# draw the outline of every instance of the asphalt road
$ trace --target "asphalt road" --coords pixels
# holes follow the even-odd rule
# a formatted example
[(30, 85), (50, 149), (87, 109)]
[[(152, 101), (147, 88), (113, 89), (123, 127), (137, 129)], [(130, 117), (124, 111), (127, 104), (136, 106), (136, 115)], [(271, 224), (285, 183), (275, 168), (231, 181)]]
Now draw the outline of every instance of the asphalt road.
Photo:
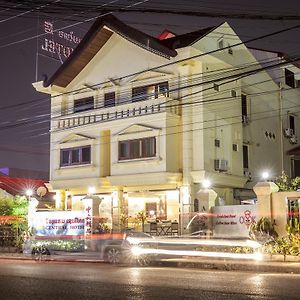
[(154, 267), (143, 268), (137, 267), (129, 267), (108, 265), (103, 263), (78, 263), (54, 262), (38, 263), (31, 261), (0, 260), (0, 299), (76, 299), (200, 299), (300, 299), (300, 275), (286, 274), (257, 274), (249, 272), (223, 271)]

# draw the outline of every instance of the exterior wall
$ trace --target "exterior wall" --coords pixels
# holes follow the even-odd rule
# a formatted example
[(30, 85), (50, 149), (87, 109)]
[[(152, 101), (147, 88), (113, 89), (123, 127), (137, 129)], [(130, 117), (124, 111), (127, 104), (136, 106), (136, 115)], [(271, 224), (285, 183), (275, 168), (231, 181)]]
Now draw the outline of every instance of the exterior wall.
[[(179, 196), (168, 200), (168, 215), (175, 219), (179, 219), (193, 211), (192, 204), (204, 178), (210, 178), (215, 189), (226, 204), (235, 204), (233, 188), (244, 188), (247, 178), (243, 172), (243, 144), (249, 145), (249, 170), (252, 174), (252, 181), (246, 187), (251, 187), (257, 181), (262, 170), (269, 169), (274, 174), (280, 174), (281, 167), (280, 159), (283, 153), (281, 109), (280, 91), (270, 75), (265, 71), (246, 76), (237, 76), (261, 67), (253, 56), (241, 42), (227, 23), (189, 47), (178, 49), (178, 56), (169, 60), (141, 48), (115, 33), (92, 60), (65, 89), (54, 86), (45, 91), (52, 95), (51, 114), (51, 146), (50, 171), (53, 188), (61, 193), (61, 197), (65, 198), (69, 195), (86, 194), (89, 186), (95, 186), (97, 193), (109, 193), (117, 203), (113, 204), (112, 210), (115, 217), (111, 223), (118, 223), (117, 216), (123, 211), (127, 211), (123, 207), (128, 200), (128, 215), (134, 209), (143, 208), (142, 199), (134, 206), (129, 196), (124, 196), (123, 193), (144, 191), (146, 196), (138, 196), (146, 200), (152, 190), (166, 191), (180, 188), (181, 216), (179, 214)], [(151, 158), (120, 161), (118, 146), (119, 141), (149, 137), (156, 136), (156, 156)], [(78, 166), (60, 167), (60, 149), (90, 145), (92, 149), (91, 164)], [(169, 81), (170, 95), (132, 103), (131, 88)], [(74, 99), (94, 96), (95, 101), (93, 110), (74, 113)], [(241, 116), (241, 93), (248, 94), (251, 123), (243, 127)], [(103, 107), (105, 92), (116, 92), (116, 107)], [(216, 171), (214, 164), (216, 159), (228, 160), (228, 170)], [(223, 38), (223, 48), (236, 43), (241, 43), (230, 52), (226, 49), (219, 51), (219, 40)], [(179, 61), (157, 70), (150, 70), (163, 64)], [(215, 147), (215, 139), (220, 140), (220, 147)], [(214, 83), (219, 84), (219, 92), (214, 89)], [(233, 151), (233, 144), (237, 144), (237, 151)], [(266, 136), (266, 132), (271, 133), (272, 137)], [(194, 59), (182, 60), (190, 57)]]
[[(257, 219), (258, 220), (263, 217), (270, 218), (275, 224), (275, 228), (279, 236), (284, 236), (287, 234), (286, 227), (289, 218), (288, 205), (288, 200), (298, 200), (298, 204), (300, 197), (300, 192), (278, 192), (278, 187), (272, 182), (261, 182), (257, 183), (254, 189), (258, 199), (257, 214), (258, 212)], [(298, 214), (296, 212), (295, 216), (299, 218), (299, 211)]]

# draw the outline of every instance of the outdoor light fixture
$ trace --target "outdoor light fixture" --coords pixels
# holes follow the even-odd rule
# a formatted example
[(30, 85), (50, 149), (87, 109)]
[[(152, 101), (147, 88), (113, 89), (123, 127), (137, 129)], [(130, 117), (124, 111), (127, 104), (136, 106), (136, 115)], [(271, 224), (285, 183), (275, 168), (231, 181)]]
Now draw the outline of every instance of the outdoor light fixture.
[(26, 189), (26, 194), (29, 198), (30, 197), (34, 194), (33, 193), (32, 189), (28, 189), (27, 191)]
[(96, 190), (94, 186), (90, 186), (88, 189), (88, 194), (91, 194), (89, 195), (94, 194), (95, 194)]
[(266, 171), (265, 170), (262, 174), (262, 176), (263, 180), (267, 180), (269, 177), (269, 173)]
[(205, 178), (202, 182), (202, 187), (205, 189), (207, 189), (211, 187), (211, 183), (210, 180), (206, 179)]

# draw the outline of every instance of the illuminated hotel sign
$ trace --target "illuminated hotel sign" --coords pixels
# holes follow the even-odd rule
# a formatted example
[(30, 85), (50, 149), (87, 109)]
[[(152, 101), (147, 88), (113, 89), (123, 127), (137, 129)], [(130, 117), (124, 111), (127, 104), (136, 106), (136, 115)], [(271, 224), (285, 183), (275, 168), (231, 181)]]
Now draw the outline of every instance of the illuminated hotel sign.
[(48, 54), (58, 56), (59, 60), (62, 62), (70, 56), (76, 46), (80, 43), (81, 39), (72, 31), (61, 30), (58, 28), (56, 28), (54, 22), (44, 21), (42, 26), (44, 27), (42, 33), (43, 39), (41, 49), (45, 54)]
[(256, 222), (256, 205), (229, 205), (227, 206), (217, 206), (213, 207), (213, 220), (214, 234), (218, 236), (229, 236), (227, 235), (238, 237), (249, 237), (249, 229), (251, 224)]
[(48, 211), (46, 212), (36, 212), (32, 221), (32, 231), (33, 235), (38, 236), (73, 236), (84, 236), (85, 218), (84, 213), (80, 211)]

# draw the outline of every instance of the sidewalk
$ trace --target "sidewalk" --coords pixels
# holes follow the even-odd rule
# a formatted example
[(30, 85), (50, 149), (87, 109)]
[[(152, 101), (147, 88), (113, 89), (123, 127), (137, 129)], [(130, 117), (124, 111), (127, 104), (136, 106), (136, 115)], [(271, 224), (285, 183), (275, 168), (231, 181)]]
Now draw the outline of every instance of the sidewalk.
[[(300, 262), (290, 262), (276, 261), (268, 259), (261, 261), (245, 260), (223, 259), (212, 259), (204, 258), (186, 257), (188, 258), (163, 259), (154, 263), (155, 266), (171, 267), (190, 268), (235, 271), (233, 270), (246, 271), (250, 271), (258, 273), (266, 272), (273, 273), (281, 273), (300, 274)], [(105, 262), (94, 255), (88, 255), (81, 253), (68, 253), (68, 255), (51, 255), (49, 258), (50, 261), (81, 262), (98, 263)], [(23, 260), (32, 260), (31, 255), (19, 253), (0, 253), (0, 260), (4, 259)]]

